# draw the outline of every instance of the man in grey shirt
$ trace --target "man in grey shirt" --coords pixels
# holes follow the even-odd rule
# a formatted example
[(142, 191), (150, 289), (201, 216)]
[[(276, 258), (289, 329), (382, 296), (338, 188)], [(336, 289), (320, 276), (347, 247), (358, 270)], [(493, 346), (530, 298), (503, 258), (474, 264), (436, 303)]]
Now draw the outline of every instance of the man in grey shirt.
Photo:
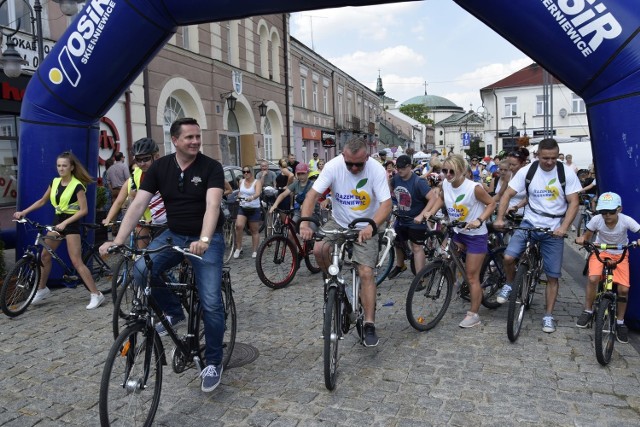
[(268, 168), (268, 162), (264, 160), (260, 162), (260, 171), (256, 174), (256, 179), (260, 181), (262, 185), (262, 188), (265, 188), (267, 186), (275, 187), (276, 174)]
[(128, 180), (130, 176), (129, 170), (127, 166), (124, 162), (124, 157), (123, 153), (119, 152), (114, 155), (115, 162), (107, 171), (107, 177), (111, 187), (112, 200), (116, 200), (119, 193), (122, 187)]

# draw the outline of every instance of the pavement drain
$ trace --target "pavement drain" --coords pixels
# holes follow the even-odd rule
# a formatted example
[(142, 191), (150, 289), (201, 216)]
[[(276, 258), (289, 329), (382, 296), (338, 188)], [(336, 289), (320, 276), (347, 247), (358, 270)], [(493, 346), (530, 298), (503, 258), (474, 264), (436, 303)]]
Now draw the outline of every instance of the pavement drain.
[(231, 358), (228, 364), (227, 369), (235, 368), (243, 366), (251, 363), (259, 357), (259, 353), (258, 349), (248, 344), (240, 343), (235, 343), (231, 357)]

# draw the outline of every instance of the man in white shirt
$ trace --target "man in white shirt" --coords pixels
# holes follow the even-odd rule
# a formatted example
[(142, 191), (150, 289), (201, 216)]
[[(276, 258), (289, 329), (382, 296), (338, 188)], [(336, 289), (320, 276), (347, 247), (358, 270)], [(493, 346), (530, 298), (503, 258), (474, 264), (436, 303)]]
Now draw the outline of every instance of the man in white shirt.
[[(578, 193), (581, 189), (580, 181), (574, 171), (559, 161), (559, 146), (553, 138), (540, 141), (538, 152), (538, 160), (520, 169), (511, 180), (500, 201), (497, 217), (494, 226), (500, 229), (504, 224), (504, 216), (509, 205), (509, 200), (518, 193), (527, 190), (528, 203), (525, 208), (522, 227), (549, 227), (553, 232), (553, 236), (543, 233), (532, 233), (531, 238), (541, 242), (541, 255), (544, 261), (544, 270), (547, 276), (546, 297), (546, 311), (543, 320), (543, 331), (547, 333), (555, 332), (556, 322), (552, 315), (558, 292), (558, 280), (561, 274), (564, 243), (563, 239), (570, 227), (578, 211), (579, 205)], [(504, 253), (504, 263), (506, 282), (496, 299), (502, 304), (508, 300), (515, 275), (515, 262), (524, 250), (528, 234), (522, 230), (516, 230)], [(531, 167), (536, 167), (533, 177), (527, 177)], [(557, 171), (561, 167), (565, 170), (563, 175)], [(527, 178), (532, 179), (527, 187)]]
[[(318, 197), (330, 187), (332, 194), (332, 219), (322, 227), (329, 229), (345, 229), (354, 220), (360, 218), (371, 218), (380, 230), (390, 214), (392, 206), (391, 197), (385, 169), (380, 163), (368, 156), (367, 143), (363, 139), (355, 137), (346, 143), (343, 153), (326, 163), (321, 173), (307, 194), (301, 210), (301, 217), (311, 217)], [(360, 223), (355, 226), (361, 228), (358, 242), (354, 247), (353, 258), (358, 264), (358, 270), (361, 281), (361, 299), (364, 310), (363, 343), (366, 347), (372, 347), (378, 344), (375, 326), (376, 287), (373, 272), (378, 256), (378, 242), (370, 224)], [(320, 266), (326, 271), (330, 263), (330, 252), (332, 244), (328, 238), (315, 244), (314, 252)], [(307, 221), (300, 223), (300, 234), (304, 240), (311, 240), (314, 234)]]

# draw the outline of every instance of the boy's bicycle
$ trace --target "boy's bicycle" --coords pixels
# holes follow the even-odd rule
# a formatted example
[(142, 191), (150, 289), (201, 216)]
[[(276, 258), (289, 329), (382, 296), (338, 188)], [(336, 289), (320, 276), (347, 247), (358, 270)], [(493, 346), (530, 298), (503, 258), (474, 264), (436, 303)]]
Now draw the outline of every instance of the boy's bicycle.
[[(287, 211), (276, 209), (275, 212), (287, 214), (281, 234), (273, 235), (262, 242), (257, 251), (256, 262), (256, 268), (258, 276), (265, 285), (273, 289), (278, 289), (286, 286), (292, 281), (303, 259), (309, 271), (314, 274), (321, 271), (313, 254), (314, 241), (310, 240), (301, 243), (296, 231), (298, 225), (293, 220), (291, 216), (292, 211)], [(314, 223), (320, 223), (316, 219)]]
[[(456, 292), (462, 299), (470, 301), (470, 290), (467, 278), (465, 264), (465, 254), (460, 251), (452, 239), (453, 229), (457, 227), (463, 228), (467, 224), (455, 221), (448, 224), (442, 220), (436, 220), (442, 227), (443, 231), (430, 231), (441, 243), (441, 251), (416, 275), (409, 288), (406, 301), (406, 316), (412, 327), (419, 331), (427, 331), (435, 327), (445, 314), (451, 300), (457, 278), (459, 282)], [(504, 247), (490, 248), (483, 262), (480, 273), (480, 281), (483, 294), (481, 303), (488, 308), (497, 308), (499, 305), (495, 299), (500, 289), (505, 277), (503, 262)]]
[[(625, 259), (629, 248), (634, 248), (638, 246), (636, 242), (626, 245), (618, 245), (596, 244), (585, 241), (583, 244), (598, 260), (603, 265), (602, 274), (602, 279), (598, 282), (598, 286), (593, 308), (594, 315), (591, 321), (593, 322), (595, 317), (595, 326), (594, 333), (596, 358), (601, 365), (605, 366), (610, 362), (616, 338), (617, 328), (617, 309), (618, 299), (617, 290), (618, 284), (613, 282), (613, 274), (616, 267), (619, 264)], [(601, 253), (608, 249), (620, 250), (624, 251), (616, 261)]]
[[(188, 368), (196, 367), (200, 373), (204, 366), (204, 330), (197, 289), (193, 280), (187, 283), (165, 283), (166, 286), (179, 294), (187, 311), (187, 332), (181, 338), (174, 330), (168, 320), (151, 295), (151, 275), (147, 273), (145, 287), (137, 293), (126, 325), (113, 344), (105, 362), (100, 388), (99, 409), (101, 425), (107, 426), (117, 422), (148, 426), (152, 425), (160, 399), (162, 383), (163, 365), (167, 364), (165, 352), (162, 341), (154, 325), (155, 321), (161, 321), (175, 347), (171, 353), (171, 364), (174, 372), (180, 373)], [(223, 271), (222, 294), (225, 317), (225, 331), (223, 349), (223, 366), (228, 364), (235, 344), (236, 322), (236, 313), (231, 288), (229, 268), (225, 267)], [(133, 254), (144, 257), (147, 272), (152, 270), (152, 262), (150, 254), (166, 250), (174, 250), (191, 257), (198, 257), (177, 246), (166, 245), (155, 249), (138, 249), (122, 246), (109, 249), (121, 253), (126, 256)]]
[[(346, 230), (325, 230), (321, 228), (314, 233), (314, 240), (321, 240), (328, 236), (341, 237), (345, 240), (341, 245), (336, 238), (331, 254), (331, 262), (324, 280), (324, 302), (323, 339), (324, 343), (323, 354), (325, 387), (330, 390), (335, 389), (339, 357), (338, 348), (339, 343), (354, 325), (358, 332), (360, 343), (363, 343), (364, 312), (360, 298), (360, 280), (357, 263), (350, 262), (349, 274), (344, 275), (342, 269), (347, 263), (347, 253), (358, 238), (360, 230), (355, 228), (356, 224), (366, 222), (372, 226), (374, 236), (377, 231), (376, 223), (368, 218), (361, 218), (353, 221)], [(310, 221), (320, 227), (320, 222), (315, 218), (301, 218), (301, 221)]]
[[(37, 231), (34, 243), (26, 248), (23, 256), (5, 276), (0, 294), (0, 307), (7, 316), (15, 317), (25, 312), (34, 297), (40, 280), (42, 263), (41, 258), (43, 249), (50, 253), (52, 258), (63, 270), (62, 279), (73, 288), (81, 279), (75, 270), (71, 267), (47, 244), (46, 240), (64, 240), (63, 236), (59, 235), (55, 237), (46, 235), (50, 232), (55, 232), (54, 226), (48, 225), (42, 225), (25, 217), (15, 221), (21, 224), (29, 225)], [(90, 271), (94, 279), (97, 289), (104, 294), (111, 292), (111, 284), (107, 281), (101, 279), (112, 274), (111, 266), (100, 257), (97, 244), (90, 244), (87, 239), (88, 230), (101, 227), (95, 224), (82, 224), (83, 230), (81, 235), (82, 241), (83, 261)]]

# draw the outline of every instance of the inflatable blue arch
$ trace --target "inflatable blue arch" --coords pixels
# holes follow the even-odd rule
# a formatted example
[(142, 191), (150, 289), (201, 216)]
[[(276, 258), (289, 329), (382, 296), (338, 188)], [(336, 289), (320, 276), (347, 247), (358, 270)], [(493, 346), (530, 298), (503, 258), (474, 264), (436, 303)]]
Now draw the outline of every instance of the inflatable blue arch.
[[(19, 163), (18, 209), (22, 209), (38, 198), (56, 173), (53, 158), (61, 152), (72, 149), (95, 177), (97, 170), (98, 122), (175, 32), (178, 26), (241, 18), (247, 16), (344, 6), (356, 6), (387, 3), (391, 1), (361, 0), (306, 0), (302, 2), (287, 0), (88, 0), (83, 9), (37, 70), (26, 91), (22, 104)], [(461, 6), (543, 66), (586, 102), (600, 189), (619, 192), (625, 202), (625, 213), (640, 219), (640, 194), (638, 185), (640, 122), (638, 115), (640, 111), (640, 10), (634, 0), (571, 0), (499, 1), (454, 0)], [(640, 329), (640, 289), (632, 289), (627, 322)], [(636, 283), (640, 275), (638, 254), (632, 254), (632, 281)], [(19, 249), (27, 243), (19, 229), (17, 244)], [(50, 219), (47, 212), (41, 212), (40, 222)], [(93, 200), (94, 187), (87, 196)]]

